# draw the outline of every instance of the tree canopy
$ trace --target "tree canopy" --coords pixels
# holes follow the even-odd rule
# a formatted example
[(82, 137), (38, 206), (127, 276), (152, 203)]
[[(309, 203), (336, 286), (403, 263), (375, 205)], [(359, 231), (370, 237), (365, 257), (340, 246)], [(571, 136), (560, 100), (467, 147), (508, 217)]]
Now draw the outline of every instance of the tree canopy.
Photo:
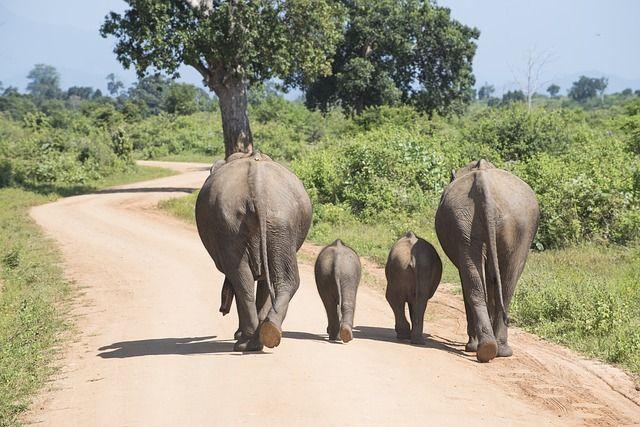
[(608, 80), (604, 77), (600, 78), (592, 78), (584, 76), (581, 76), (572, 86), (568, 93), (569, 97), (578, 102), (584, 102), (591, 98), (595, 97), (598, 95), (602, 96), (608, 84)]
[(26, 77), (30, 80), (27, 86), (27, 91), (38, 101), (59, 98), (62, 93), (59, 84), (60, 77), (58, 72), (53, 66), (44, 64), (36, 64)]
[(451, 18), (449, 9), (437, 6), (433, 1), (413, 0), (340, 0), (348, 15), (347, 23), (343, 28), (344, 36), (335, 53), (332, 66), (333, 75), (321, 77), (306, 86), (306, 103), (308, 107), (326, 110), (332, 105), (339, 104), (348, 111), (358, 113), (368, 106), (403, 103), (413, 104), (422, 111), (444, 113), (459, 110), (462, 104), (471, 100), (474, 81), (471, 64), (476, 50), (475, 40), (480, 36), (477, 29), (468, 27)]
[(481, 100), (488, 100), (495, 91), (495, 87), (492, 85), (487, 84), (489, 83), (485, 83), (478, 91), (478, 99)]
[(560, 91), (561, 87), (556, 84), (550, 84), (552, 85), (548, 86), (547, 91), (551, 97), (553, 97), (557, 96)]
[(100, 29), (104, 37), (111, 35), (117, 39), (115, 50), (118, 60), (127, 68), (134, 66), (140, 77), (152, 71), (163, 71), (174, 77), (178, 77), (180, 64), (185, 64), (194, 68), (202, 75), (205, 85), (219, 96), (227, 156), (235, 151), (252, 151), (252, 138), (246, 110), (246, 92), (249, 85), (273, 78), (279, 78), (288, 86), (298, 86), (318, 75), (328, 74), (331, 70), (330, 61), (341, 35), (342, 9), (336, 2), (327, 0), (281, 0), (277, 1), (257, 0), (200, 1), (194, 0), (126, 0), (130, 8), (121, 15), (112, 11)]

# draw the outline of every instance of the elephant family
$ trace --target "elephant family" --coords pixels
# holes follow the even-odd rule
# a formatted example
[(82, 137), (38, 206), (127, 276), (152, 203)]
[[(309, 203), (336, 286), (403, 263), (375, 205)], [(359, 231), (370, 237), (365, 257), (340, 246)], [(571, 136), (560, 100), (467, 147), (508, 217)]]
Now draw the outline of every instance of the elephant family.
[[(395, 319), (395, 328), (398, 339), (410, 339), (413, 344), (424, 344), (423, 331), (423, 323), (428, 300), (433, 296), (440, 282), (442, 273), (442, 265), (441, 260), (436, 250), (431, 244), (409, 231), (394, 244), (390, 251), (385, 268), (387, 282), (386, 297), (394, 313)], [(405, 317), (405, 304), (408, 304), (411, 320), (411, 327)]]
[(196, 223), (201, 240), (220, 271), (225, 275), (221, 311), (228, 311), (235, 294), (240, 327), (236, 336), (235, 351), (260, 351), (263, 345), (272, 348), (279, 344), (282, 336), (282, 323), (286, 315), (289, 303), (299, 286), (299, 275), (296, 254), (306, 237), (311, 223), (312, 208), (309, 197), (302, 183), (293, 173), (264, 154), (256, 153), (236, 153), (214, 165), (197, 198), (195, 210)]
[(508, 310), (518, 280), (523, 270), (539, 221), (539, 207), (533, 190), (524, 182), (507, 171), (499, 169), (484, 159), (470, 163), (452, 174), (452, 181), (444, 190), (435, 217), (436, 232), (444, 252), (458, 269), (462, 285), (467, 321), (468, 342), (465, 351), (476, 351), (477, 361), (487, 362), (497, 356), (506, 357), (513, 354), (508, 344)]
[(338, 335), (345, 344), (353, 339), (353, 332), (352, 332), (357, 290), (361, 276), (361, 265), (359, 257), (355, 251), (338, 239), (321, 250), (316, 260), (314, 269), (317, 288), (324, 305), (328, 319), (327, 332), (330, 340), (338, 340)]

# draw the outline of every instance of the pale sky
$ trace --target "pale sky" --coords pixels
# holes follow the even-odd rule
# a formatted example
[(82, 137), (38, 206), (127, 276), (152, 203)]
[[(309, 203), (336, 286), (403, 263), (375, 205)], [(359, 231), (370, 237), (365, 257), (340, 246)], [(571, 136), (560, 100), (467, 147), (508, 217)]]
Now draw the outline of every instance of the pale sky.
[[(581, 73), (594, 77), (609, 76), (611, 89), (617, 91), (629, 87), (640, 90), (640, 0), (534, 0), (439, 0), (439, 4), (451, 8), (453, 17), (466, 24), (478, 27), (481, 32), (474, 64), (474, 71), (478, 86), (486, 81), (495, 85), (498, 93), (513, 86), (515, 77), (520, 76), (525, 64), (526, 52), (531, 49), (550, 54), (553, 59), (543, 68), (542, 80), (558, 83), (564, 91)], [(113, 72), (128, 84), (135, 79), (134, 72), (123, 70), (112, 52), (113, 40), (103, 40), (97, 30), (109, 10), (123, 10), (125, 2), (117, 0), (0, 0), (0, 79), (5, 87), (10, 84), (23, 89), (26, 84), (26, 75), (35, 63), (46, 63), (55, 66), (62, 74), (62, 86), (83, 85), (106, 88), (105, 76)], [(200, 79), (194, 71), (186, 70), (182, 79), (200, 85)]]

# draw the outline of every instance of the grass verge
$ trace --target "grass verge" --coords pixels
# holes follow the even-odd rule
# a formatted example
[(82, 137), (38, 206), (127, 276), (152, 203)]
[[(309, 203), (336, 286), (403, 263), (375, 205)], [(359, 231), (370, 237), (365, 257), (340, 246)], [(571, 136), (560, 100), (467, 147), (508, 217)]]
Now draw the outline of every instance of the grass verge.
[[(593, 244), (564, 249), (531, 253), (511, 306), (511, 315), (516, 325), (545, 338), (597, 358), (620, 365), (636, 374), (640, 374), (640, 258), (640, 247), (603, 246)], [(339, 237), (363, 256), (368, 257), (384, 266), (389, 249), (395, 240), (407, 230), (412, 230), (435, 246), (442, 258), (444, 268), (443, 282), (459, 283), (458, 272), (440, 248), (433, 226), (433, 211), (419, 217), (405, 218), (394, 216), (383, 216), (369, 223), (363, 223), (334, 206), (318, 206), (316, 214), (323, 219), (315, 222), (307, 239), (324, 246)], [(161, 203), (161, 208), (178, 217), (194, 223), (194, 205), (197, 193), (183, 198), (173, 199)]]
[[(58, 346), (64, 341), (63, 332), (68, 328), (67, 311), (73, 288), (64, 278), (60, 265), (60, 254), (52, 241), (45, 237), (27, 214), (30, 207), (55, 200), (62, 194), (68, 194), (72, 190), (46, 194), (41, 194), (17, 188), (0, 188), (0, 426), (17, 425), (19, 414), (28, 408), (30, 398), (43, 384), (54, 369), (52, 363)], [(136, 167), (93, 184), (87, 189), (93, 189), (156, 178), (171, 175), (171, 171), (159, 168)]]

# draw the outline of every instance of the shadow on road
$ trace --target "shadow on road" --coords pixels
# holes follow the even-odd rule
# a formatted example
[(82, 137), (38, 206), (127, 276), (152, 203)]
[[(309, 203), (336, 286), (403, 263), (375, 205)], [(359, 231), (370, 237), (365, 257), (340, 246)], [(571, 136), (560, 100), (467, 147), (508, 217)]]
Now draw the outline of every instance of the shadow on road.
[(315, 340), (328, 342), (328, 337), (320, 335), (311, 333), (295, 331), (282, 331), (282, 337), (287, 338), (305, 340)]
[(230, 352), (233, 351), (234, 342), (230, 340), (216, 341), (212, 339), (217, 336), (205, 336), (201, 337), (166, 338), (118, 342), (108, 346), (104, 346), (99, 348), (98, 356), (105, 359), (112, 358), (124, 358), (157, 355), (180, 355), (203, 354)]
[[(353, 334), (355, 339), (366, 339), (403, 344), (407, 344), (410, 342), (397, 339), (395, 330), (391, 328), (364, 326), (358, 326), (353, 329)], [(426, 334), (427, 339), (425, 345), (413, 345), (419, 347), (431, 348), (444, 351), (471, 360), (471, 356), (463, 351), (465, 344), (457, 341), (452, 341), (442, 337)]]
[(107, 189), (99, 190), (89, 193), (92, 194), (106, 194), (129, 193), (157, 193), (155, 192), (164, 193), (176, 192), (187, 193), (192, 193), (197, 190), (196, 188), (180, 187), (153, 187), (149, 188), (134, 188), (112, 189)]

